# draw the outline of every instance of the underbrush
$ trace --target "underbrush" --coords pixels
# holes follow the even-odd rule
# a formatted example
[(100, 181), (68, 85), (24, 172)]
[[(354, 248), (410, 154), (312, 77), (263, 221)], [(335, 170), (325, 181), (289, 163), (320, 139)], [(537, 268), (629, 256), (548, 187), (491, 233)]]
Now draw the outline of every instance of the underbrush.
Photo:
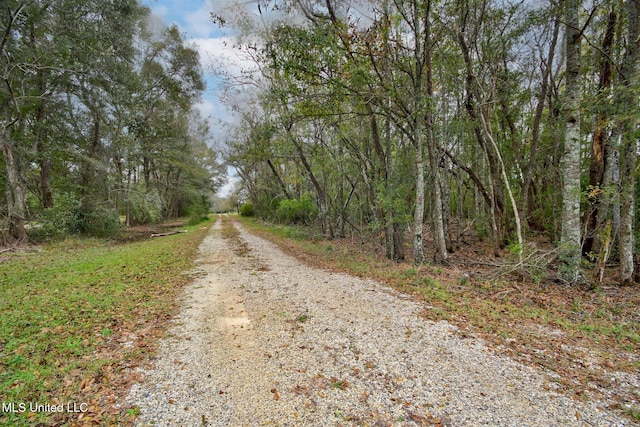
[[(636, 385), (640, 368), (640, 290), (636, 287), (620, 287), (610, 284), (594, 289), (571, 287), (549, 281), (540, 281), (536, 275), (505, 274), (498, 261), (491, 257), (492, 251), (480, 243), (468, 247), (452, 256), (448, 266), (426, 264), (416, 267), (407, 262), (397, 263), (386, 259), (374, 245), (358, 239), (305, 239), (303, 232), (282, 226), (272, 227), (242, 218), (242, 222), (256, 233), (277, 244), (285, 251), (311, 265), (377, 280), (411, 296), (423, 304), (422, 316), (435, 321), (446, 320), (458, 326), (462, 334), (480, 337), (493, 344), (496, 351), (517, 359), (524, 363), (554, 371), (559, 377), (557, 386), (583, 399), (603, 401), (613, 409), (619, 409), (637, 422), (640, 411), (640, 390)], [(297, 234), (295, 239), (288, 238), (291, 233)]]
[[(174, 312), (176, 296), (191, 278), (182, 273), (191, 267), (200, 243), (207, 233), (208, 226), (185, 227), (187, 232), (169, 236), (126, 243), (76, 237), (14, 253), (0, 255), (0, 399), (5, 405), (0, 416), (0, 425), (121, 425), (132, 420), (136, 412), (135, 408), (118, 407), (135, 376), (135, 366), (152, 351), (155, 340), (161, 335), (166, 321)], [(50, 405), (42, 410), (31, 411), (31, 404)], [(62, 408), (63, 412), (53, 412), (51, 408)]]

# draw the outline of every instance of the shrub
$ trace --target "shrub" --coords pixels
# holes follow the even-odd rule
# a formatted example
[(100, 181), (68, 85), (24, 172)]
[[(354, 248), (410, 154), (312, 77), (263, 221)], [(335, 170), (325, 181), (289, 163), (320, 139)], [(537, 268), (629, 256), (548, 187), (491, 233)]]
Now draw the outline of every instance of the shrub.
[(129, 221), (131, 225), (141, 225), (159, 222), (162, 218), (162, 204), (159, 196), (157, 192), (153, 192), (145, 194), (136, 192), (131, 192), (128, 202), (129, 204)]
[(90, 210), (85, 210), (80, 212), (78, 220), (78, 230), (83, 234), (93, 237), (105, 238), (106, 237), (116, 237), (120, 232), (121, 223), (118, 214), (115, 210), (101, 206), (98, 206)]
[(81, 202), (72, 195), (67, 193), (63, 193), (55, 199), (54, 207), (43, 210), (38, 216), (37, 220), (39, 225), (29, 232), (30, 238), (35, 241), (39, 241), (59, 239), (63, 238), (67, 235), (78, 231), (78, 221), (80, 213)]
[(67, 193), (63, 193), (55, 199), (55, 204), (53, 208), (44, 209), (37, 218), (39, 224), (28, 232), (30, 237), (33, 241), (40, 241), (61, 239), (70, 234), (79, 233), (93, 237), (114, 237), (120, 233), (120, 218), (115, 210), (102, 206), (82, 206), (82, 202), (73, 195)]
[(210, 207), (210, 203), (205, 195), (201, 195), (198, 201), (192, 205), (188, 211), (189, 215), (188, 225), (194, 225), (209, 219), (208, 215)]
[(241, 216), (247, 217), (251, 217), (255, 215), (254, 207), (252, 203), (250, 202), (246, 202), (239, 208), (239, 212)]
[(279, 221), (290, 224), (303, 223), (308, 222), (315, 210), (313, 205), (309, 197), (303, 196), (300, 200), (292, 199), (283, 200), (279, 205), (276, 211), (276, 217)]

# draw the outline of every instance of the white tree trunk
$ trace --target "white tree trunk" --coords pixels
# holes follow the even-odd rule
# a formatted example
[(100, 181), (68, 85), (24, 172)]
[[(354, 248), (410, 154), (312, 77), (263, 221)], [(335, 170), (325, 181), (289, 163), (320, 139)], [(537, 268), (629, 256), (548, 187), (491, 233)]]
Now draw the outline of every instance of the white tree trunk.
[(511, 203), (514, 217), (516, 224), (516, 234), (518, 245), (517, 249), (518, 253), (519, 266), (523, 269), (524, 243), (522, 233), (522, 229), (520, 217), (515, 199), (507, 175), (505, 166), (499, 149), (490, 131), (483, 114), (480, 114), (482, 121), (484, 131), (496, 154), (504, 184)]
[(415, 142), (416, 184), (416, 188), (415, 192), (416, 198), (416, 204), (414, 212), (414, 225), (413, 248), (413, 260), (416, 265), (420, 264), (424, 262), (423, 240), (423, 223), (424, 215), (425, 193), (424, 167), (423, 154), (423, 147), (422, 140), (418, 134)]
[(579, 74), (580, 70), (580, 32), (578, 16), (580, 1), (576, 0), (569, 0), (566, 5), (566, 32), (565, 36), (566, 56), (566, 73), (565, 114), (566, 126), (564, 140), (564, 154), (561, 161), (563, 182), (562, 195), (563, 199), (562, 210), (561, 259), (564, 265), (560, 268), (560, 278), (574, 285), (578, 280), (580, 272), (579, 268), (581, 254), (580, 199), (580, 114), (579, 110), (580, 94)]
[[(432, 143), (429, 143), (428, 151), (430, 168), (432, 173), (433, 199), (433, 217), (432, 221), (433, 227), (435, 252), (433, 260), (437, 263), (446, 263), (448, 256), (444, 225), (444, 221), (442, 197), (441, 185), (440, 181), (441, 177), (439, 172), (438, 163)], [(428, 132), (432, 132), (432, 129), (428, 129)]]
[(640, 123), (638, 116), (637, 91), (633, 84), (640, 76), (640, 54), (638, 45), (640, 34), (640, 0), (628, 0), (626, 5), (628, 22), (627, 43), (627, 49), (621, 75), (621, 83), (619, 89), (619, 98), (618, 112), (622, 133), (620, 152), (620, 167), (621, 171), (620, 188), (620, 210), (621, 214), (619, 235), (620, 239), (620, 279), (622, 284), (632, 284), (634, 279), (634, 252), (635, 188), (636, 170), (638, 154), (638, 130)]

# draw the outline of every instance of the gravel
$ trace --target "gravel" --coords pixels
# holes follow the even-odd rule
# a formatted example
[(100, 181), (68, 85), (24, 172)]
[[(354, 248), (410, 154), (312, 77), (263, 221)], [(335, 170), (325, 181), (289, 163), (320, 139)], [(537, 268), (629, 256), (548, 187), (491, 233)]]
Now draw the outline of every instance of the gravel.
[(461, 336), (455, 327), (444, 321), (435, 323), (417, 316), (424, 306), (376, 282), (312, 268), (281, 252), (275, 245), (239, 229), (251, 252), (239, 256), (221, 235), (219, 221), (201, 245), (196, 280), (184, 291), (183, 308), (171, 326), (167, 337), (162, 340), (153, 367), (143, 371), (144, 382), (133, 386), (127, 403), (139, 406), (138, 426), (175, 426), (277, 426), (407, 426), (420, 425), (473, 426), (625, 426), (633, 423), (591, 403), (579, 402), (557, 392), (553, 377), (494, 353), (479, 339)]

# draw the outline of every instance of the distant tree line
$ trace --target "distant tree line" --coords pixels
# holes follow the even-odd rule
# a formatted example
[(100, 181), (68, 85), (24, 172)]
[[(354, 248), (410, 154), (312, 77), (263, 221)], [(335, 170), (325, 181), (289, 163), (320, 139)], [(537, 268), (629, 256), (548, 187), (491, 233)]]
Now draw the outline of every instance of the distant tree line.
[(150, 11), (134, 0), (89, 0), (85, 1), (7, 0), (0, 8), (0, 190), (7, 196), (0, 204), (1, 244), (12, 244), (32, 238), (46, 238), (76, 232), (107, 236), (118, 231), (122, 217), (130, 226), (184, 215), (192, 211), (206, 212), (209, 198), (218, 184), (221, 172), (215, 153), (206, 143), (208, 136), (207, 122), (193, 108), (204, 88), (198, 53), (186, 44), (176, 26), (166, 28), (152, 19)]
[[(411, 258), (418, 264), (429, 258), (444, 264), (468, 231), (490, 241), (496, 250), (508, 247), (524, 267), (535, 235), (546, 235), (558, 249), (548, 257), (556, 259), (560, 280), (571, 284), (585, 281), (582, 260), (593, 261), (600, 272), (609, 261), (618, 261), (621, 283), (634, 282), (634, 253), (638, 253), (638, 142), (640, 134), (640, 1), (632, 0), (519, 2), (490, 0), (374, 0), (366, 3), (337, 0), (262, 1), (255, 11), (263, 25), (251, 28), (261, 38), (245, 38), (241, 48), (258, 64), (259, 106), (245, 113), (230, 142), (228, 161), (236, 167), (257, 216), (316, 224), (326, 238), (366, 229), (379, 236), (389, 259), (404, 260), (406, 231), (410, 229)], [(228, 8), (213, 21), (231, 26), (244, 16)], [(423, 240), (425, 231), (434, 245), (426, 247)]]

